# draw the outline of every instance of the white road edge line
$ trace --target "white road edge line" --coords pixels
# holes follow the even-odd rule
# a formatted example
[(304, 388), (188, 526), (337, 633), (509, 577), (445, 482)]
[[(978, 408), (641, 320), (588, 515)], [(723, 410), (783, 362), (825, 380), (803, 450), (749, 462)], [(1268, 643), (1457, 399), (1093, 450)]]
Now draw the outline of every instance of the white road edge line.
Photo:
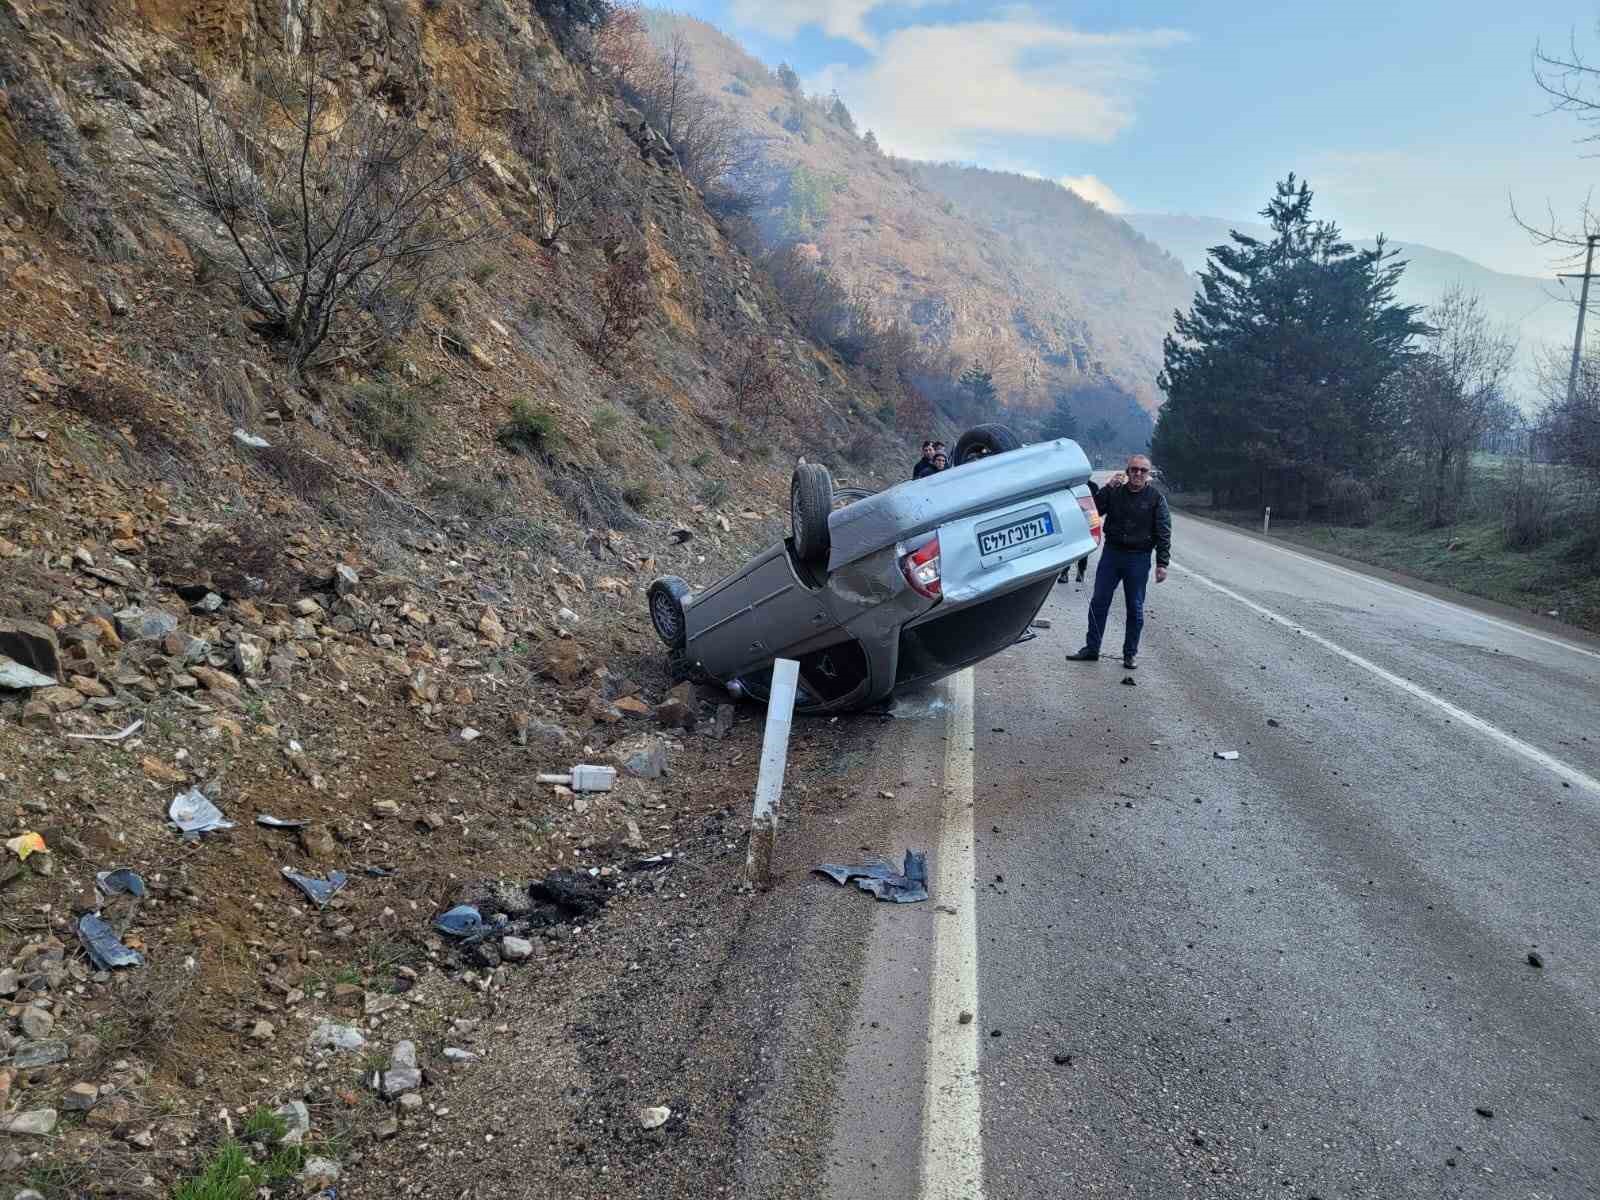
[(1410, 599), (1418, 599), (1485, 623), (1500, 629), (1566, 650), (1599, 659), (1600, 652), (1569, 640), (1538, 632), (1502, 619), (1478, 612), (1470, 607), (1438, 598), (1421, 591), (1395, 584), (1268, 542), (1250, 539), (1265, 548), (1286, 556), (1404, 596)]
[(1548, 770), (1573, 785), (1600, 796), (1600, 781), (1429, 691), (1236, 592), (1186, 567), (1171, 564), (1199, 583), (1235, 601), (1272, 622), (1281, 625), (1405, 692), (1438, 708), (1463, 724), (1483, 734), (1527, 760)]
[[(983, 1155), (981, 1135), (981, 1088), (979, 1075), (978, 968), (974, 835), (974, 678), (971, 668), (959, 672), (947, 683), (950, 705), (947, 711), (943, 809), (931, 869), (932, 896), (938, 905), (955, 908), (955, 916), (935, 912), (933, 956), (930, 980), (928, 1057), (923, 1106), (920, 1193), (924, 1200), (983, 1200)], [(959, 1020), (962, 1011), (974, 1013), (974, 1019), (963, 1025)]]

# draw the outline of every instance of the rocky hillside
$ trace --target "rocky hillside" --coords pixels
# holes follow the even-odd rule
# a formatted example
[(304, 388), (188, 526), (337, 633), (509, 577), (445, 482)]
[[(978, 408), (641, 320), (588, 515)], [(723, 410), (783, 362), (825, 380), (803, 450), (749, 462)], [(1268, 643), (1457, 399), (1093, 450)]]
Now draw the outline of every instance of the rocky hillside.
[(1039, 408), (1064, 391), (1081, 399), (1081, 419), (1126, 423), (1130, 399), (1152, 414), (1161, 402), (1155, 379), (1172, 311), (1189, 298), (1189, 283), (1181, 264), (1119, 220), (1051, 182), (954, 165), (922, 163), (886, 157), (864, 135), (805, 98), (719, 31), (694, 19), (657, 14), (651, 25), (658, 40), (681, 34), (689, 46), (697, 79), (735, 110), (760, 147), (765, 170), (753, 173), (767, 242), (799, 240), (853, 288), (865, 291), (879, 312), (910, 322), (926, 346), (953, 360), (988, 362), (1012, 401)]
[[(50, 1196), (157, 1195), (200, 1173), (281, 1191), (384, 1191), (355, 1168), (388, 1139), (423, 1155), (448, 1111), (448, 1079), (489, 1050), (498, 1006), (513, 987), (539, 988), (554, 1015), (605, 911), (650, 905), (677, 867), (735, 855), (752, 759), (749, 722), (692, 688), (673, 691), (644, 609), (643, 589), (657, 572), (705, 583), (783, 527), (789, 465), (802, 452), (866, 483), (875, 453), (905, 457), (885, 432), (850, 417), (863, 387), (834, 355), (807, 342), (659, 142), (536, 14), (495, 1), (397, 0), (377, 6), (0, 0), (0, 926), (0, 1180)], [(405, 211), (406, 153), (450, 183), (454, 207), (430, 212), (331, 314), (333, 335), (303, 358), (305, 320), (281, 318), (248, 261), (279, 263), (282, 295), (325, 245)], [(295, 222), (349, 182), (331, 167), (274, 206), (271, 180), (294, 179), (300, 127), (255, 103), (265, 95), (311, 110), (316, 149), (370, 123), (391, 149), (355, 163), (380, 185), (340, 223)], [(527, 136), (527, 116), (561, 144), (580, 134), (607, 182), (599, 201), (573, 214), (550, 142)], [(233, 198), (211, 204), (196, 181), (197, 134), (236, 150)], [(774, 404), (742, 412), (730, 377), (751, 343), (770, 353)], [(531, 778), (585, 760), (619, 767), (617, 790), (591, 797)], [(434, 917), (470, 901), (486, 924), (464, 939), (435, 928)], [(409, 293), (386, 292), (398, 246), (429, 266)], [(200, 833), (187, 815), (214, 805), (225, 823)], [(551, 1146), (572, 1144), (567, 1132), (550, 1095)]]

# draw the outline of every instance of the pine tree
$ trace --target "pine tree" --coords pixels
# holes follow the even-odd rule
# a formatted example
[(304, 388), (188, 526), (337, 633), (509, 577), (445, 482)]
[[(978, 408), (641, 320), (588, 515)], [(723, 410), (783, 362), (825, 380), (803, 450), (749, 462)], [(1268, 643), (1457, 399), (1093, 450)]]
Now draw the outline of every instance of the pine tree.
[(960, 377), (959, 384), (969, 397), (971, 414), (975, 418), (982, 419), (992, 415), (997, 405), (997, 390), (994, 384), (992, 371), (979, 363), (972, 363)]
[(1079, 438), (1077, 418), (1072, 409), (1069, 396), (1063, 392), (1056, 397), (1053, 411), (1046, 418), (1041, 428), (1041, 437), (1045, 439), (1066, 438), (1075, 440)]
[(1189, 486), (1210, 486), (1219, 501), (1267, 503), (1270, 495), (1304, 515), (1312, 495), (1336, 475), (1370, 475), (1396, 448), (1397, 425), (1388, 381), (1405, 361), (1412, 338), (1425, 331), (1416, 308), (1394, 303), (1394, 291), (1404, 266), (1380, 239), (1375, 249), (1359, 251), (1343, 239), (1336, 225), (1311, 218), (1312, 191), (1290, 174), (1263, 211), (1273, 230), (1269, 241), (1232, 232), (1230, 243), (1212, 248), (1191, 310), (1177, 315), (1164, 345), (1164, 369), (1158, 382), (1168, 397), (1151, 442), (1166, 472)]

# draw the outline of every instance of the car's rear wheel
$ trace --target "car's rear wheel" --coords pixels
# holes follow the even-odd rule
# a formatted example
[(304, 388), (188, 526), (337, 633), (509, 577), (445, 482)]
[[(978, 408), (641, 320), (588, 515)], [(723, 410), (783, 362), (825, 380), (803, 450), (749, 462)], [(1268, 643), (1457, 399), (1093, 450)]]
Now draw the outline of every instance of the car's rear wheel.
[(833, 484), (827, 468), (821, 464), (801, 463), (796, 467), (791, 484), (791, 529), (796, 554), (802, 561), (815, 563), (825, 559), (830, 551), (828, 518), (833, 506)]
[(1017, 449), (1021, 443), (1007, 425), (996, 423), (988, 423), (973, 427), (964, 433), (956, 444), (952, 465), (960, 465), (984, 457)]
[(686, 619), (683, 602), (690, 594), (689, 585), (679, 577), (667, 576), (653, 582), (648, 591), (648, 605), (653, 626), (659, 638), (670, 649), (682, 649), (686, 642)]

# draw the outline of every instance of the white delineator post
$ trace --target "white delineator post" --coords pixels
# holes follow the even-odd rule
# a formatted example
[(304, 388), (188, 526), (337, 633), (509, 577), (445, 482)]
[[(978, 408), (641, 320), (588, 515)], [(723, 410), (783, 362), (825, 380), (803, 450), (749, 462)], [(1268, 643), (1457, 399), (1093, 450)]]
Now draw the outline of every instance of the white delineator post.
[(786, 766), (787, 750), (797, 686), (798, 664), (795, 660), (779, 659), (774, 662), (760, 766), (754, 801), (745, 877), (752, 886), (765, 890), (771, 886), (771, 862), (776, 839), (779, 808)]
[(1271, 507), (1267, 506), (1264, 511), (1262, 530), (1264, 534), (1270, 532)]

